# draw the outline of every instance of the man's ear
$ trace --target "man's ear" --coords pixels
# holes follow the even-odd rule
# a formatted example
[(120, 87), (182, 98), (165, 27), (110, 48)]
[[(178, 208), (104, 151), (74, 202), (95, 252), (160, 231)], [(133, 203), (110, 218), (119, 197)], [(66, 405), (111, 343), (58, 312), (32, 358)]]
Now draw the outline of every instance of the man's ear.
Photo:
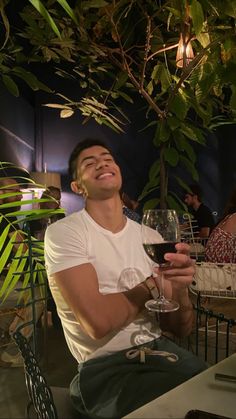
[(77, 180), (73, 180), (70, 185), (71, 187), (71, 189), (74, 193), (79, 194), (81, 193), (80, 188), (78, 184), (78, 181)]
[(78, 182), (78, 180), (75, 180), (71, 182), (70, 187), (71, 185), (71, 190), (75, 193), (83, 196), (84, 194), (84, 189)]

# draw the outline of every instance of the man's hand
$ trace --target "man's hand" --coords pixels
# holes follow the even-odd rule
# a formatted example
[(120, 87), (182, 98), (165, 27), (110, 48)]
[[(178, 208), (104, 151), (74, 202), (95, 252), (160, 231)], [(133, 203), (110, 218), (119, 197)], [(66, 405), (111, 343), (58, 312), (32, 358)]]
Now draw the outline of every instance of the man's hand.
[[(172, 298), (172, 293), (171, 288), (175, 288), (179, 289), (188, 287), (192, 282), (195, 271), (195, 261), (189, 257), (189, 252), (190, 248), (188, 244), (184, 243), (177, 243), (176, 246), (177, 253), (165, 253), (165, 259), (170, 265), (162, 268), (158, 267), (154, 268), (154, 272), (159, 276), (162, 272), (164, 275), (164, 281), (165, 295)], [(160, 287), (160, 282), (158, 278), (156, 280), (159, 287)]]
[(158, 276), (155, 280), (159, 288), (161, 287), (160, 274), (161, 272), (164, 276), (163, 284), (164, 288), (164, 294), (167, 298), (175, 300), (180, 304), (180, 309), (173, 313), (170, 313), (161, 320), (161, 329), (172, 331), (175, 335), (186, 336), (191, 333), (193, 320), (193, 311), (192, 304), (189, 298), (188, 288), (192, 281), (195, 270), (195, 261), (190, 258), (189, 253), (190, 246), (185, 243), (178, 243), (176, 246), (177, 253), (165, 253), (165, 260), (169, 262), (169, 266), (161, 268), (155, 268), (154, 270)]

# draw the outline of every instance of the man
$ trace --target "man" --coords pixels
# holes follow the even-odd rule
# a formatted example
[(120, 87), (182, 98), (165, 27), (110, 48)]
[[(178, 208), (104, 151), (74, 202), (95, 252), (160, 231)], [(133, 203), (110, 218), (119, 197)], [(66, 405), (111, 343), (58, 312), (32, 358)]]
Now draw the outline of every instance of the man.
[(194, 218), (197, 222), (197, 237), (204, 238), (209, 238), (210, 233), (214, 226), (214, 219), (211, 210), (207, 206), (202, 203), (202, 193), (200, 188), (198, 184), (194, 184), (189, 186), (191, 192), (186, 193), (184, 201), (190, 209), (192, 214)]
[[(73, 191), (84, 196), (86, 200), (85, 208), (48, 227), (45, 238), (45, 255), (50, 287), (55, 300), (69, 348), (79, 364), (79, 373), (71, 383), (71, 397), (78, 411), (91, 417), (110, 418), (121, 417), (174, 387), (205, 368), (204, 364), (191, 354), (175, 345), (161, 335), (155, 316), (150, 315), (145, 308), (145, 302), (158, 294), (158, 284), (152, 276), (153, 266), (143, 248), (141, 238), (141, 226), (124, 215), (122, 211), (122, 204), (119, 193), (122, 181), (120, 170), (106, 145), (98, 140), (87, 139), (77, 145), (71, 155), (69, 165), (72, 178), (71, 187)], [(165, 295), (179, 302), (180, 308), (177, 312), (164, 315), (161, 319), (161, 328), (181, 335), (189, 334), (192, 328), (193, 310), (188, 294), (188, 286), (191, 282), (194, 271), (194, 265), (188, 254), (188, 245), (179, 242), (176, 246), (177, 253), (164, 255), (170, 265), (165, 269)], [(123, 271), (131, 267), (137, 268), (146, 279), (127, 291), (118, 292), (118, 282)], [(139, 345), (141, 336), (143, 345)]]

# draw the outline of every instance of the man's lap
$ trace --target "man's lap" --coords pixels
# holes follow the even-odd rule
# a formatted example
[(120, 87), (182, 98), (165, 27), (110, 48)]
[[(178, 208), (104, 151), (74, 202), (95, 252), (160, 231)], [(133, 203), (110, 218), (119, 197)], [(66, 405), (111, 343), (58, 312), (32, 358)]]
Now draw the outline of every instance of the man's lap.
[[(119, 352), (106, 357), (102, 357), (88, 361), (79, 366), (79, 373), (74, 379), (71, 384), (71, 394), (72, 400), (78, 410), (88, 414), (90, 417), (113, 418), (120, 417), (161, 395), (202, 371), (207, 367), (204, 363), (191, 353), (178, 346), (164, 336), (150, 343)], [(145, 347), (149, 348), (140, 352), (140, 347)], [(175, 361), (175, 355), (179, 358)]]

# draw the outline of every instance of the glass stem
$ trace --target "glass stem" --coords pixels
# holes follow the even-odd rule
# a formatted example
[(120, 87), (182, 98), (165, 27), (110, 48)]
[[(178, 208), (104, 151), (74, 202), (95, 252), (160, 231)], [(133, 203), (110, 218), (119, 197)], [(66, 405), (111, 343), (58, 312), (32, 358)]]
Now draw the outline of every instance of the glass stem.
[(164, 274), (162, 273), (160, 273), (160, 288), (159, 293), (160, 291), (159, 300), (163, 301), (165, 300), (164, 291)]

